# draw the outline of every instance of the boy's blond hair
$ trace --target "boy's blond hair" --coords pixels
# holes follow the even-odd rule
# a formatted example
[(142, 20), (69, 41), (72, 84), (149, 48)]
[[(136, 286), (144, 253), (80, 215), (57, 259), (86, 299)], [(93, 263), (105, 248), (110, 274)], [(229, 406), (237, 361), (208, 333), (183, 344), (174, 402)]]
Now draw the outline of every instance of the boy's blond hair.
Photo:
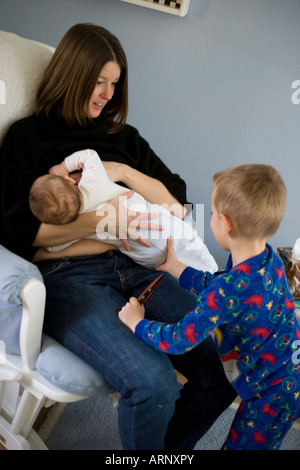
[(248, 238), (268, 238), (276, 232), (281, 222), (285, 212), (286, 202), (286, 188), (279, 172), (269, 165), (261, 164), (245, 164), (221, 171), (215, 174), (213, 179), (214, 185), (214, 204), (218, 212), (224, 214), (234, 221), (240, 234)]
[(64, 178), (54, 175), (48, 174), (37, 178), (30, 189), (29, 198), (29, 203), (32, 213), (42, 222), (48, 224), (55, 224), (57, 225), (70, 223), (78, 216), (81, 206), (81, 195), (78, 189), (67, 182)]

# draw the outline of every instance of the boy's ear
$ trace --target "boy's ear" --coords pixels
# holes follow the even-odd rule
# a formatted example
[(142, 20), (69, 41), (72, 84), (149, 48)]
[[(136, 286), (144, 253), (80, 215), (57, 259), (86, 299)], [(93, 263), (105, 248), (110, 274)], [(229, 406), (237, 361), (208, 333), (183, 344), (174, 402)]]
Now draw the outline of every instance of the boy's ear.
[(232, 231), (233, 227), (233, 223), (231, 219), (229, 217), (222, 213), (219, 214), (220, 216), (223, 227), (223, 234), (226, 235), (227, 235)]

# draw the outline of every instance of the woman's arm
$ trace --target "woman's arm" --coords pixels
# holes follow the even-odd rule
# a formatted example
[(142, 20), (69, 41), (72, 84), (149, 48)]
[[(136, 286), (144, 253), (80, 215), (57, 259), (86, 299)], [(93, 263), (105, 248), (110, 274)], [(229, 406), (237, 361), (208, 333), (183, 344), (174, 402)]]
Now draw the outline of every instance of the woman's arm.
[(101, 218), (96, 216), (96, 212), (92, 212), (79, 215), (76, 220), (70, 223), (62, 225), (57, 225), (41, 223), (35, 239), (32, 246), (39, 247), (56, 246), (78, 239), (90, 236), (96, 233), (96, 228), (97, 224)]
[(146, 175), (135, 169), (125, 164), (113, 162), (102, 162), (109, 177), (113, 182), (121, 182), (131, 189), (140, 194), (148, 201), (153, 204), (157, 204), (164, 205), (165, 208), (181, 219), (184, 218), (186, 211), (184, 207), (169, 191), (163, 183), (156, 179)]
[[(60, 245), (76, 239), (81, 239), (96, 234), (100, 227), (109, 233), (112, 233), (119, 238), (123, 246), (126, 250), (130, 249), (127, 237), (131, 236), (137, 241), (145, 246), (151, 246), (150, 242), (141, 238), (137, 229), (154, 230), (162, 230), (161, 226), (150, 221), (158, 217), (154, 214), (144, 213), (136, 213), (126, 208), (123, 203), (122, 199), (131, 197), (134, 193), (128, 191), (114, 198), (113, 198), (107, 206), (103, 207), (100, 214), (97, 212), (84, 213), (78, 216), (73, 222), (63, 225), (41, 224), (39, 228), (33, 244), (34, 247), (43, 247)], [(109, 235), (106, 239), (110, 240)]]
[(123, 150), (117, 156), (113, 153), (104, 149), (100, 156), (106, 170), (110, 179), (115, 182), (121, 182), (141, 195), (152, 204), (166, 204), (169, 209), (174, 205), (174, 211), (177, 216), (181, 218), (186, 214), (183, 205), (187, 204), (186, 193), (186, 185), (179, 175), (172, 172), (160, 158), (156, 154), (145, 139), (141, 137), (137, 129), (127, 124), (121, 133), (110, 135), (109, 139), (113, 149)]

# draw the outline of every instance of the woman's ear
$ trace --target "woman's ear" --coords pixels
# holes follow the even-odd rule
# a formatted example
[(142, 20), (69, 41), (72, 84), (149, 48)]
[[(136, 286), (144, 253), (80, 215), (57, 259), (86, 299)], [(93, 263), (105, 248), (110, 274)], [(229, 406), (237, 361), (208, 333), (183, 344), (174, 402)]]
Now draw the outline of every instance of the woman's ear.
[(233, 227), (233, 223), (232, 221), (229, 217), (222, 213), (220, 213), (219, 216), (220, 216), (223, 229), (223, 235), (227, 235), (232, 231)]

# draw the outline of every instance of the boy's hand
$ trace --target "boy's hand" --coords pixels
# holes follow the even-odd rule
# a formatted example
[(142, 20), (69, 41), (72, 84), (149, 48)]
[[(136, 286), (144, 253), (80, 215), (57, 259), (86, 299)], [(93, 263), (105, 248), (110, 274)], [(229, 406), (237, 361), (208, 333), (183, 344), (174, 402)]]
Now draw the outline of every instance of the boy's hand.
[(144, 319), (145, 313), (145, 309), (143, 305), (141, 305), (135, 297), (132, 297), (126, 305), (119, 312), (119, 318), (126, 326), (130, 328), (133, 333), (135, 332), (136, 325), (142, 320)]
[(156, 268), (156, 270), (160, 271), (167, 272), (173, 276), (174, 277), (178, 279), (187, 266), (178, 260), (174, 247), (172, 237), (168, 237), (167, 244), (168, 252), (166, 261), (163, 264)]

